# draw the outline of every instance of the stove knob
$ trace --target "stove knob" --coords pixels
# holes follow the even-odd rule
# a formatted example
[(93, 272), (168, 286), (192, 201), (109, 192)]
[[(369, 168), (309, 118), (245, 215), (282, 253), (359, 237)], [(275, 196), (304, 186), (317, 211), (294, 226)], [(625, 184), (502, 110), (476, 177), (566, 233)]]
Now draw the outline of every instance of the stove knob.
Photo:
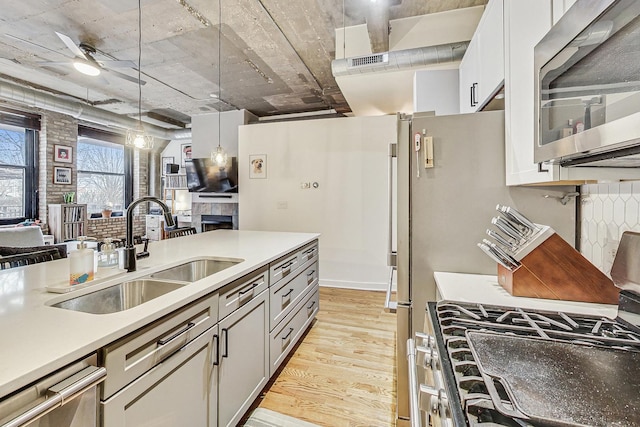
[[(421, 394), (420, 405), (422, 410), (435, 414), (442, 418), (448, 415), (448, 401), (445, 393), (443, 389), (438, 389), (422, 384), (421, 383), (419, 390)], [(426, 403), (428, 398), (428, 404)], [(424, 395), (424, 398), (421, 396)]]

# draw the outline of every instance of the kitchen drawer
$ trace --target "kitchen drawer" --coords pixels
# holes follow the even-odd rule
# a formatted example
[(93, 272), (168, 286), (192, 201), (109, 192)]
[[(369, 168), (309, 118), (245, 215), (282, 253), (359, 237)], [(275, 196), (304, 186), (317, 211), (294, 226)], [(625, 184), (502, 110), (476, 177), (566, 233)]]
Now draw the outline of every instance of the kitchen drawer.
[(301, 268), (305, 269), (311, 264), (317, 261), (319, 256), (318, 241), (315, 241), (307, 245), (298, 251), (298, 257), (299, 263)]
[(285, 318), (276, 329), (269, 334), (270, 338), (270, 376), (273, 376), (278, 368), (310, 324), (319, 309), (319, 295), (318, 286), (316, 285)]
[(250, 301), (264, 290), (268, 288), (268, 273), (266, 265), (265, 267), (256, 272), (254, 272), (223, 287), (219, 292), (219, 318), (223, 319), (234, 311)]
[(276, 261), (270, 264), (270, 284), (273, 285), (279, 281), (288, 277), (290, 278), (295, 271), (301, 268), (304, 268), (315, 260), (317, 260), (318, 254), (318, 241), (316, 240), (295, 251), (288, 254)]
[(149, 228), (156, 228), (160, 227), (160, 216), (156, 215), (146, 215), (146, 227)]
[(146, 235), (149, 240), (156, 241), (161, 240), (161, 231), (159, 228), (155, 228), (147, 227), (146, 230)]
[(218, 320), (218, 294), (215, 293), (169, 315), (139, 330), (120, 340), (106, 346), (100, 351), (100, 359), (108, 374), (103, 384), (101, 392), (101, 399), (105, 400), (132, 381), (140, 376), (179, 349), (188, 342), (216, 324)]
[(309, 289), (318, 283), (318, 271), (317, 262), (308, 267), (291, 280), (281, 282), (270, 288), (270, 330), (273, 330), (276, 326), (294, 307), (303, 297)]
[(299, 268), (299, 256), (298, 251), (291, 253), (270, 264), (270, 283), (273, 284), (277, 283), (279, 281), (288, 277), (292, 277), (293, 272)]

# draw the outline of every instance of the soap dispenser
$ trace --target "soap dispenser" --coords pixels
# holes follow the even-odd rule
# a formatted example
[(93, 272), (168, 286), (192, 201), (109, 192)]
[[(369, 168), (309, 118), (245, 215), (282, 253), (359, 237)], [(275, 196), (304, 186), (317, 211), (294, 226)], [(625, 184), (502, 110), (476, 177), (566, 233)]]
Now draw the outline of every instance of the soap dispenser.
[(115, 244), (113, 243), (111, 238), (105, 238), (98, 254), (98, 261), (97, 266), (101, 268), (104, 267), (114, 267), (118, 265), (118, 254), (115, 249)]
[(87, 247), (87, 243), (88, 238), (85, 236), (79, 236), (78, 241), (77, 250), (73, 251), (69, 253), (70, 265), (70, 285), (76, 285), (88, 282), (94, 279), (94, 250)]

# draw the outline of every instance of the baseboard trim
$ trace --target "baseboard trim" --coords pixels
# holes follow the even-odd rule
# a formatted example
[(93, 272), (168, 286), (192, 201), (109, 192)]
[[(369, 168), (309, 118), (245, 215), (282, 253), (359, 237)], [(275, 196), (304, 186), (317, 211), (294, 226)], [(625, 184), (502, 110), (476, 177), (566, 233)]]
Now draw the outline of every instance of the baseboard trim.
[(358, 290), (375, 291), (386, 292), (386, 283), (360, 282), (345, 281), (333, 280), (324, 280), (320, 279), (319, 286), (326, 287)]

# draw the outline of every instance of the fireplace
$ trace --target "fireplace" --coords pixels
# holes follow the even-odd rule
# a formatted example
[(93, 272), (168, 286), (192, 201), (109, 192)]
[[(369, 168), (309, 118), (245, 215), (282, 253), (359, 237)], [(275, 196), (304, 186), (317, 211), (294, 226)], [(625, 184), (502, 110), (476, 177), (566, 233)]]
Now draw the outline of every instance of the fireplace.
[(206, 215), (202, 214), (201, 217), (201, 231), (203, 232), (212, 231), (218, 229), (233, 229), (233, 216), (229, 215)]

